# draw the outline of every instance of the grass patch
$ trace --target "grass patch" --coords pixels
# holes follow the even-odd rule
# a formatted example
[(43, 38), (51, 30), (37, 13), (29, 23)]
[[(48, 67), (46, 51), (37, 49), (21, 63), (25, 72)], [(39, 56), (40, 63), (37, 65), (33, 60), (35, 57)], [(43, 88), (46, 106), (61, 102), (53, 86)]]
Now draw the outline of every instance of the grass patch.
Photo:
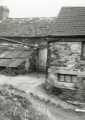
[(43, 114), (39, 113), (33, 108), (31, 103), (26, 97), (26, 96), (25, 92), (20, 90), (16, 88), (11, 85), (10, 85), (4, 84), (6, 85), (1, 85), (0, 88), (0, 120), (48, 120)]

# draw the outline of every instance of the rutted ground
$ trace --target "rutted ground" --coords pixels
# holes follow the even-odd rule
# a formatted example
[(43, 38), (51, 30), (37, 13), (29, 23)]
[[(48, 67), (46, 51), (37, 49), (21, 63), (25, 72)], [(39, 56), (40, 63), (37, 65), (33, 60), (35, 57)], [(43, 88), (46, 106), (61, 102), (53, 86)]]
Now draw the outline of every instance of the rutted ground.
[(42, 111), (43, 111), (43, 113), (48, 115), (51, 120), (83, 120), (85, 119), (85, 115), (81, 113), (77, 113), (72, 110), (69, 110), (70, 107), (72, 109), (73, 106), (71, 105), (69, 105), (64, 102), (60, 100), (56, 97), (47, 95), (43, 90), (40, 90), (42, 88), (38, 89), (39, 91), (36, 91), (34, 94), (32, 90), (32, 94), (30, 98), (33, 105), (37, 110)]
[[(2, 76), (1, 74), (0, 80), (0, 84), (11, 84), (16, 87), (20, 89), (25, 91), (27, 93), (27, 97), (32, 104), (33, 108), (37, 110), (35, 111), (38, 111), (46, 116), (48, 116), (49, 120), (83, 120), (85, 119), (85, 115), (84, 114), (76, 113), (70, 110), (66, 110), (66, 109), (67, 108), (71, 107), (69, 106), (63, 102), (61, 101), (56, 97), (50, 96), (43, 91), (40, 87), (37, 86), (40, 86), (43, 82), (44, 84), (45, 78), (45, 76), (43, 75), (36, 75), (22, 76), (14, 77), (10, 77)], [(62, 106), (65, 107), (65, 109), (62, 108)]]

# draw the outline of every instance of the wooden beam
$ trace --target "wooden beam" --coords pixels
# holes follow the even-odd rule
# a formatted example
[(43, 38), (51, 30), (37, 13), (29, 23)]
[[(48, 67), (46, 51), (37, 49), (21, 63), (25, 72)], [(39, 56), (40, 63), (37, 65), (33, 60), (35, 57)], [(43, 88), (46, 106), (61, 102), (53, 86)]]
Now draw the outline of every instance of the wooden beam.
[(46, 81), (48, 78), (48, 73), (49, 61), (50, 50), (49, 49), (49, 41), (47, 44), (47, 56), (46, 69)]
[(16, 40), (3, 37), (0, 37), (0, 39), (5, 40), (9, 42), (17, 43), (23, 45), (23, 46), (27, 46), (28, 45), (24, 43)]

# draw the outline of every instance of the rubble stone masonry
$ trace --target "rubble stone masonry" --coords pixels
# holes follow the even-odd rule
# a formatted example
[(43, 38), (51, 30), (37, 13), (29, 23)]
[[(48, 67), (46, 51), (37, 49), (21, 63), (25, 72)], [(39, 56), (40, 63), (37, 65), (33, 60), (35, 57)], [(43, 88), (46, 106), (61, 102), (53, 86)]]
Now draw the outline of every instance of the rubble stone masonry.
[(85, 59), (81, 59), (81, 52), (82, 42), (53, 42), (49, 43), (49, 56), (48, 60), (49, 59), (48, 71), (49, 75), (50, 73), (52, 74), (53, 72), (53, 74), (57, 72), (58, 70), (73, 71), (84, 72), (85, 70)]

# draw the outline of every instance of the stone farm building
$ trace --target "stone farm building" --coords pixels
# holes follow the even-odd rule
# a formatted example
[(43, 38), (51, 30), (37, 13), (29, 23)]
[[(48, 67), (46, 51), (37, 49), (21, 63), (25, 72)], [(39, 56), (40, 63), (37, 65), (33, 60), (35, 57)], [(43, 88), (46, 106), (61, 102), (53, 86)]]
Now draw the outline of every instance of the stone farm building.
[[(55, 29), (54, 36), (56, 37), (50, 38), (50, 40), (48, 42), (48, 57), (47, 61), (48, 65), (47, 70), (48, 76), (48, 82), (52, 85), (56, 86), (59, 85), (63, 87), (66, 85), (69, 87), (70, 84), (70, 87), (73, 87), (74, 83), (75, 83), (78, 81), (78, 77), (83, 77), (84, 80), (85, 78), (85, 7), (64, 7), (61, 9), (56, 21), (55, 22), (54, 31)], [(65, 84), (66, 83), (68, 84)]]
[(47, 80), (50, 84), (57, 85), (58, 81), (62, 83), (66, 82), (68, 83), (72, 83), (77, 81), (77, 76), (80, 74), (84, 74), (85, 70), (85, 7), (63, 7), (60, 11), (58, 17), (48, 18), (9, 18), (5, 19), (0, 22), (0, 67), (1, 71), (9, 71), (10, 74), (11, 70), (12, 70), (23, 73), (23, 70), (27, 72), (46, 72), (47, 76)]
[[(1, 21), (0, 24), (0, 68), (2, 73), (5, 72), (14, 73), (12, 74), (17, 74), (20, 72), (22, 73), (26, 71), (27, 72), (46, 72), (46, 68), (47, 54), (47, 41), (48, 37), (45, 37), (52, 31), (50, 31), (52, 19), (55, 19), (53, 18), (49, 19), (41, 18), (31, 18), (33, 19), (25, 18), (8, 18), (6, 19)], [(15, 72), (10, 72), (13, 70)]]

